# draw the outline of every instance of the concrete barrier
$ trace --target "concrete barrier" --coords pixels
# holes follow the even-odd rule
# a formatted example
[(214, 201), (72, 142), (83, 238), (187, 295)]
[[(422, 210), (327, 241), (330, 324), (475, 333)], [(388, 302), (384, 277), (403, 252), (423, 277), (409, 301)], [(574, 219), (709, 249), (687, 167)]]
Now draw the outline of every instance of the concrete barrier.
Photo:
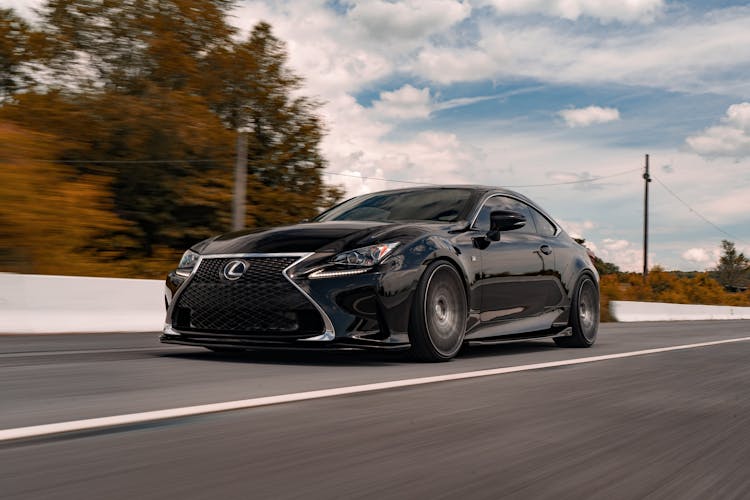
[(750, 307), (719, 306), (707, 305), (695, 305), (625, 301), (610, 301), (610, 312), (617, 321), (624, 322), (647, 321), (694, 320), (715, 320), (750, 319)]
[[(0, 273), (0, 333), (131, 332), (155, 332), (161, 330), (165, 317), (163, 282), (159, 280), (150, 280), (29, 275)], [(620, 322), (725, 319), (750, 319), (750, 307), (710, 306), (638, 302), (610, 301), (611, 314)]]
[(165, 315), (162, 280), (151, 280), (79, 277), (34, 275), (0, 273), (0, 333), (51, 333), (84, 332), (156, 332), (162, 329)]

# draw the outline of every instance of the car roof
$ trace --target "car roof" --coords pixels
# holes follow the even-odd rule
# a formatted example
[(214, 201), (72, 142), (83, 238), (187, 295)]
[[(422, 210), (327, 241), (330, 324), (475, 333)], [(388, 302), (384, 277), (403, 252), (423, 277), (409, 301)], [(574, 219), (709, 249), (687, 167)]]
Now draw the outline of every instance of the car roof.
[(467, 189), (472, 191), (479, 197), (483, 197), (487, 194), (506, 194), (511, 195), (527, 202), (538, 208), (536, 203), (520, 193), (512, 190), (496, 186), (480, 185), (462, 185), (458, 184), (454, 185), (449, 184), (443, 185), (436, 185), (422, 185), (404, 188), (392, 189), (371, 192), (366, 194), (387, 193), (410, 192), (423, 190), (446, 189)]
[(481, 193), (494, 192), (506, 192), (510, 194), (519, 194), (513, 191), (499, 187), (483, 185), (471, 185), (449, 184), (443, 185), (430, 184), (426, 185), (418, 185), (411, 187), (374, 191), (368, 194), (380, 193), (403, 192), (440, 189), (466, 189)]
[(474, 192), (474, 198), (477, 202), (483, 199), (489, 195), (510, 195), (532, 206), (557, 226), (559, 232), (563, 229), (550, 214), (535, 202), (524, 195), (515, 191), (505, 188), (495, 186), (479, 185), (447, 185), (423, 185), (397, 189), (385, 190), (369, 193), (367, 194), (386, 193), (409, 192), (434, 189), (467, 189)]

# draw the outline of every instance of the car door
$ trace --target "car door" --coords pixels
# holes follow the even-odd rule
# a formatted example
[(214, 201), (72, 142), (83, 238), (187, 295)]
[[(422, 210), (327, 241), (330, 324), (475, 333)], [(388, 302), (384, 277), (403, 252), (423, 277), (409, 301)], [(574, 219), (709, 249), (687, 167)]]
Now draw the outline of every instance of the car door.
[[(480, 283), (481, 321), (487, 325), (506, 325), (523, 322), (522, 330), (545, 329), (549, 327), (553, 318), (547, 312), (550, 307), (560, 303), (562, 294), (555, 268), (555, 256), (546, 236), (539, 234), (536, 227), (534, 209), (519, 200), (504, 195), (495, 195), (486, 200), (478, 215), (473, 227), (481, 234), (490, 230), (490, 213), (497, 210), (508, 210), (520, 213), (526, 218), (526, 224), (521, 228), (500, 233), (500, 241), (491, 241), (481, 252), (481, 276)], [(514, 333), (511, 327), (507, 333)]]

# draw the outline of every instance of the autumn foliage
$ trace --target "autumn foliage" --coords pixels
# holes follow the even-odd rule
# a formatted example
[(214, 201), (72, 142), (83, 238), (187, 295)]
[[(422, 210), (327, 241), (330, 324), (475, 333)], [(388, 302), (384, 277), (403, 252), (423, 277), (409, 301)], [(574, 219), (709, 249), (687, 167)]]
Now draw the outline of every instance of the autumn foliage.
[(709, 272), (683, 273), (665, 271), (659, 267), (655, 267), (649, 273), (645, 283), (642, 275), (638, 273), (621, 273), (600, 275), (601, 309), (602, 321), (612, 321), (609, 312), (609, 301), (613, 300), (715, 305), (750, 306), (750, 291), (739, 293), (728, 292)]
[(40, 7), (38, 25), (20, 18), (11, 8), (0, 10), (0, 271), (127, 277), (160, 277), (175, 264), (181, 253), (195, 242), (230, 229), (233, 174), (237, 133), (248, 134), (248, 174), (246, 224), (250, 227), (292, 223), (312, 216), (342, 196), (337, 188), (324, 185), (321, 177), (326, 164), (319, 148), (324, 132), (316, 112), (318, 104), (301, 93), (303, 81), (287, 68), (285, 44), (274, 36), (270, 25), (261, 22), (242, 40), (227, 19), (233, 2), (226, 0), (150, 0), (128, 1), (48, 0)]

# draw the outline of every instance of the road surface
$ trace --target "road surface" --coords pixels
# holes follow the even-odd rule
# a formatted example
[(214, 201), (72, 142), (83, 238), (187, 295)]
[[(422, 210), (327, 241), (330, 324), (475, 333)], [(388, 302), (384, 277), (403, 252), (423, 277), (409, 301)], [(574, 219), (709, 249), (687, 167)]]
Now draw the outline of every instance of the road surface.
[[(561, 349), (548, 340), (467, 348), (453, 363), (417, 364), (396, 353), (257, 353), (244, 356), (222, 356), (201, 349), (157, 344), (157, 334), (115, 334), (0, 336), (0, 430), (376, 383), (493, 369), (518, 367), (506, 373), (149, 422), (0, 442), (0, 497), (5, 499), (154, 498), (557, 498), (750, 498), (750, 340), (617, 357), (611, 355), (750, 337), (750, 321), (705, 321), (691, 322), (604, 324), (594, 349)], [(604, 360), (542, 368), (529, 365), (594, 357)]]

